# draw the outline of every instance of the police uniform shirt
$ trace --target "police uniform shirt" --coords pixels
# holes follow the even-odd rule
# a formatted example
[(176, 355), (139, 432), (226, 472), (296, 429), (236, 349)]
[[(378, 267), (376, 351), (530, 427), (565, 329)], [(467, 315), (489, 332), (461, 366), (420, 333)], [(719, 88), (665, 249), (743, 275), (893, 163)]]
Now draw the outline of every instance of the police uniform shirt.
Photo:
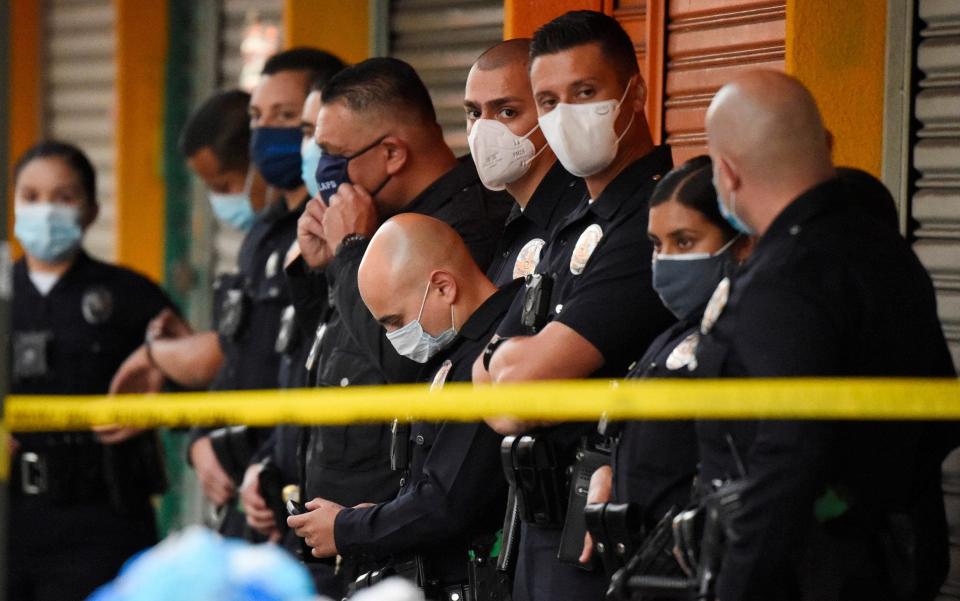
[[(336, 545), (341, 554), (371, 556), (379, 559), (416, 552), (425, 556), (430, 578), (438, 578), (442, 584), (465, 582), (468, 546), (476, 536), (493, 533), (500, 527), (505, 507), (506, 485), (499, 459), (500, 436), (482, 422), (414, 422), (411, 429), (411, 448), (409, 473), (397, 498), (372, 508), (344, 509), (335, 520)], [(425, 366), (422, 379), (431, 382), (431, 390), (440, 388), (447, 382), (470, 382), (473, 361), (483, 350), (519, 289), (521, 281), (516, 279), (487, 299), (463, 325), (452, 343)]]
[(583, 180), (567, 172), (559, 162), (555, 161), (538, 186), (524, 209), (514, 204), (508, 217), (503, 234), (487, 274), (490, 280), (498, 286), (502, 286), (517, 278), (521, 278), (534, 272), (546, 241), (550, 239), (557, 224), (585, 198), (586, 190)]
[[(368, 243), (363, 242), (343, 246), (325, 270), (329, 304), (316, 364), (318, 386), (369, 385), (415, 381), (422, 366), (399, 355), (385, 336), (382, 327), (370, 314), (359, 295), (356, 273)], [(345, 426), (321, 426), (310, 428), (302, 452), (305, 475), (305, 499), (320, 496), (348, 506), (363, 502), (385, 501), (396, 495), (400, 481), (389, 466), (390, 430), (386, 424)], [(489, 265), (512, 201), (505, 193), (489, 191), (481, 184), (473, 160), (466, 156), (453, 168), (435, 181), (405, 207), (403, 211), (429, 215), (447, 223), (462, 237), (473, 257), (483, 269)], [(287, 273), (291, 280), (314, 278), (301, 259), (291, 265)], [(309, 290), (311, 286), (300, 283), (293, 290)], [(310, 299), (294, 298), (298, 311), (301, 303)]]
[[(622, 422), (612, 456), (613, 478), (613, 501), (620, 503), (636, 503), (640, 509), (645, 527), (652, 528), (671, 508), (682, 509), (688, 505), (698, 461), (696, 433), (693, 420), (636, 420)], [(628, 374), (627, 379), (664, 378), (690, 378), (696, 373), (695, 346), (699, 330), (699, 321), (679, 321), (655, 340), (645, 354)]]
[(225, 360), (210, 389), (215, 390), (244, 390), (277, 388), (281, 355), (276, 349), (284, 309), (292, 303), (283, 270), (286, 253), (296, 238), (297, 220), (302, 213), (305, 203), (290, 211), (284, 200), (272, 204), (258, 218), (244, 239), (238, 259), (238, 273), (220, 278), (216, 292), (216, 323)]
[[(865, 376), (949, 377), (955, 375), (936, 310), (936, 300), (930, 278), (906, 241), (887, 224), (864, 213), (850, 198), (850, 191), (840, 180), (830, 180), (802, 194), (775, 219), (736, 278), (722, 283), (706, 308), (696, 357), (702, 377)], [(697, 424), (704, 482), (738, 476), (734, 447), (745, 464), (749, 485), (742, 495), (743, 508), (730, 523), (740, 539), (727, 547), (717, 593), (725, 601), (773, 597), (796, 586), (797, 563), (814, 530), (814, 502), (829, 487), (849, 501), (851, 515), (881, 517), (894, 507), (909, 508), (927, 525), (916, 532), (920, 584), (931, 597), (941, 581), (946, 565), (946, 532), (940, 487), (940, 460), (957, 439), (944, 440), (937, 429), (925, 423), (837, 422), (771, 421), (701, 422)], [(888, 598), (891, 585), (855, 571), (850, 578), (866, 598)], [(888, 565), (879, 571), (885, 578), (895, 571)], [(804, 582), (829, 580), (815, 574)], [(824, 550), (813, 557), (830, 557)]]

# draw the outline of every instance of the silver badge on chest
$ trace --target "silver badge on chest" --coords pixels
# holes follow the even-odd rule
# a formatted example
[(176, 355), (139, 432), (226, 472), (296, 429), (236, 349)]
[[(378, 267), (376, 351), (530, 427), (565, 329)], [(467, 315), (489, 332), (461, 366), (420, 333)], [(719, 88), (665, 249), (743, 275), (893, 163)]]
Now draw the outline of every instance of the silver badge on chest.
[(276, 250), (268, 258), (265, 265), (265, 275), (267, 279), (273, 278), (278, 273), (280, 265), (280, 251)]
[(539, 263), (542, 249), (545, 245), (545, 240), (538, 238), (534, 238), (527, 242), (521, 249), (517, 256), (513, 271), (513, 279), (525, 277), (534, 273)]
[(710, 333), (728, 303), (731, 286), (731, 281), (729, 277), (725, 277), (718, 285), (711, 297), (706, 307), (700, 326), (700, 334), (706, 335)]
[(693, 333), (684, 339), (680, 344), (675, 347), (666, 360), (666, 367), (670, 370), (675, 371), (685, 367), (690, 371), (696, 370), (697, 366), (696, 352), (699, 342), (701, 336), (697, 333)]
[(109, 320), (113, 313), (114, 307), (114, 300), (111, 292), (107, 289), (101, 286), (97, 286), (86, 290), (82, 296), (81, 305), (82, 314), (86, 322), (92, 325), (97, 325), (102, 324)]
[(603, 231), (599, 224), (591, 224), (582, 232), (577, 241), (571, 256), (570, 265), (570, 270), (573, 275), (578, 275), (582, 274), (586, 267), (589, 260), (603, 237)]
[(452, 368), (452, 362), (447, 358), (442, 364), (436, 373), (430, 385), (430, 392), (442, 390), (445, 385), (447, 379)]

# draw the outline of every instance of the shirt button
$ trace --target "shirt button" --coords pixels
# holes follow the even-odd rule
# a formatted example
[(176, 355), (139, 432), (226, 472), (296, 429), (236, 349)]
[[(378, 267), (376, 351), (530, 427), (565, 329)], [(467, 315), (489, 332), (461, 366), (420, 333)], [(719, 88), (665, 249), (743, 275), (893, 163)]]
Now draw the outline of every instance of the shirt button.
[(423, 445), (424, 443), (424, 437), (421, 435), (417, 435), (415, 439), (417, 445)]
[(563, 305), (561, 304), (557, 304), (555, 308), (555, 312), (558, 316), (560, 314), (563, 308)]
[(340, 385), (341, 387), (345, 387), (349, 385), (349, 379), (345, 377), (340, 380)]
[(562, 246), (564, 246), (566, 242), (566, 239), (564, 238), (560, 238), (559, 240), (559, 244)]
[(399, 483), (401, 488), (406, 485), (406, 478), (401, 478)]
[(801, 229), (802, 228), (798, 225), (794, 225), (789, 229), (789, 233), (794, 236), (795, 236), (800, 233)]
[(508, 250), (506, 251), (504, 251), (502, 255), (504, 259), (505, 258), (508, 258), (510, 254), (510, 251)]

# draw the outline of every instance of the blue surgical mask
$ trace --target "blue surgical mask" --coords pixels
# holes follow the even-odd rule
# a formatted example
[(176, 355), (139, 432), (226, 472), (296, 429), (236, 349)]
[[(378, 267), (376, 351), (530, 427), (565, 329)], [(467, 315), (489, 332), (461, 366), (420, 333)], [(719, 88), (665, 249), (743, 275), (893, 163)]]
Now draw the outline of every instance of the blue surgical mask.
[(218, 193), (210, 191), (208, 196), (213, 212), (218, 220), (235, 229), (245, 232), (251, 228), (256, 218), (256, 214), (253, 210), (248, 192), (230, 193)]
[(716, 193), (719, 211), (723, 217), (730, 225), (734, 229), (742, 234), (750, 236), (754, 235), (755, 231), (742, 220), (737, 214), (735, 209), (736, 203), (736, 197), (735, 192), (731, 191), (729, 205), (723, 197), (719, 188), (716, 172), (714, 172), (712, 182)]
[(316, 177), (317, 167), (323, 153), (318, 144), (311, 138), (305, 138), (302, 143), (301, 150), (301, 177), (306, 186), (311, 198), (316, 197), (319, 192), (319, 187)]
[(718, 284), (727, 274), (727, 270), (732, 262), (730, 250), (739, 236), (731, 240), (715, 253), (694, 253), (667, 255), (657, 254), (653, 263), (653, 286), (664, 304), (678, 319), (685, 320), (693, 318), (705, 307)]
[(301, 173), (301, 147), (303, 134), (299, 127), (259, 127), (252, 130), (251, 141), (251, 158), (267, 183), (282, 190), (294, 190), (302, 184)]
[(79, 248), (83, 237), (83, 231), (80, 225), (81, 215), (79, 208), (58, 203), (42, 202), (28, 203), (19, 201), (15, 205), (15, 235), (28, 255), (45, 262), (56, 262), (67, 258)]
[[(318, 191), (325, 203), (329, 204), (331, 198), (336, 192), (340, 185), (344, 183), (352, 183), (349, 177), (348, 170), (349, 162), (379, 145), (386, 138), (384, 136), (350, 156), (323, 154), (318, 161), (315, 176), (318, 187)], [(376, 195), (386, 184), (390, 177), (389, 175), (375, 190), (369, 191), (371, 197)]]
[(433, 336), (422, 329), (421, 319), (430, 285), (428, 281), (428, 283), (417, 319), (392, 332), (388, 332), (386, 336), (399, 354), (419, 363), (425, 363), (437, 353), (448, 345), (456, 336), (455, 319), (453, 306), (451, 304), (451, 327), (437, 336)]

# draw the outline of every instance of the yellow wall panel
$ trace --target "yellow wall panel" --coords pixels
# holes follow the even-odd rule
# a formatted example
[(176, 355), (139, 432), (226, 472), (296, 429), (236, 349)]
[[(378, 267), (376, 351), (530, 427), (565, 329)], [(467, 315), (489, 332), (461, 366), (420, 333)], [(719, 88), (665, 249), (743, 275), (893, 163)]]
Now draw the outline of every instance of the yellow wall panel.
[(369, 57), (369, 2), (362, 0), (353, 0), (348, 3), (341, 0), (284, 0), (284, 41), (287, 48), (299, 46), (313, 46), (333, 53), (348, 62), (355, 63)]

